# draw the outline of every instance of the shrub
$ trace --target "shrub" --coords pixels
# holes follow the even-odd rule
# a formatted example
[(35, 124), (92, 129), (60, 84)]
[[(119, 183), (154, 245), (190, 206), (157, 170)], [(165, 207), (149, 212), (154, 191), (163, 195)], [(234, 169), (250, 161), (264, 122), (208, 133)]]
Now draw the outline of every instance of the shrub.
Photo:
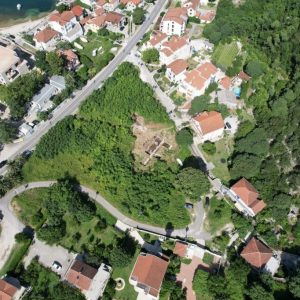
[(203, 151), (208, 154), (211, 155), (215, 154), (216, 152), (216, 148), (215, 143), (209, 142), (211, 141), (206, 141), (202, 146)]

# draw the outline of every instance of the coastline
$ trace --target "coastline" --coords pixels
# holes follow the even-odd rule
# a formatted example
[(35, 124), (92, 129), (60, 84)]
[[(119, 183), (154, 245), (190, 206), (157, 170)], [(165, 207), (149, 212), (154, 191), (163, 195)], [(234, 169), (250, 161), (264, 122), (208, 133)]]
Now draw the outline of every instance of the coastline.
[(11, 21), (11, 25), (3, 27), (0, 22), (0, 34), (10, 34), (15, 35), (25, 31), (27, 31), (33, 28), (43, 21), (48, 18), (48, 15), (52, 12), (50, 11), (51, 12), (46, 12), (40, 14), (34, 18), (30, 18), (18, 19)]

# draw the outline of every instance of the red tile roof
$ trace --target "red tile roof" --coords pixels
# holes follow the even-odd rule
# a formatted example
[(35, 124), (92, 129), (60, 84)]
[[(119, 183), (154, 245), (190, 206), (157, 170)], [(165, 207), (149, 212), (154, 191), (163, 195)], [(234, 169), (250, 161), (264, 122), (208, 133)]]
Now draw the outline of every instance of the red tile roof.
[(264, 201), (257, 199), (259, 198), (259, 194), (257, 190), (251, 185), (251, 183), (244, 178), (242, 178), (230, 188), (233, 190), (240, 198), (245, 204), (246, 205), (252, 209), (255, 214), (259, 213), (266, 205)]
[(141, 3), (141, 0), (121, 0), (121, 3), (125, 5), (128, 5), (126, 4), (131, 3), (137, 6), (138, 5)]
[[(184, 36), (180, 37), (176, 36), (173, 36), (169, 39), (171, 40), (165, 41), (162, 45), (162, 49), (161, 51), (165, 53), (168, 57), (169, 56), (180, 49), (188, 44), (188, 37)], [(168, 52), (169, 54), (169, 55), (167, 54)]]
[(68, 272), (66, 276), (66, 280), (81, 290), (88, 290), (90, 286), (93, 279), (97, 272), (97, 269), (94, 268), (78, 260), (73, 263), (72, 267), (68, 270)]
[(34, 38), (39, 42), (46, 43), (48, 42), (59, 34), (58, 32), (49, 27), (48, 27), (44, 29), (35, 34)]
[(177, 75), (185, 71), (188, 67), (188, 65), (186, 61), (182, 59), (178, 59), (174, 61), (167, 66), (167, 68), (170, 68), (172, 72), (176, 75)]
[(177, 241), (173, 250), (173, 253), (178, 256), (183, 257), (185, 257), (187, 252), (188, 245), (185, 243)]
[(260, 268), (264, 266), (269, 260), (272, 256), (273, 254), (271, 249), (270, 249), (258, 240), (257, 239), (253, 237), (244, 248), (242, 252), (241, 251), (241, 255), (248, 263), (257, 268)]
[(75, 16), (79, 17), (83, 15), (84, 10), (81, 6), (77, 5), (73, 7), (72, 8), (71, 10)]
[(194, 116), (194, 120), (198, 122), (201, 129), (201, 131), (203, 135), (213, 132), (222, 128), (224, 128), (224, 122), (222, 116), (219, 112), (213, 111), (209, 111), (211, 112), (204, 111), (196, 116), (195, 118)]
[(74, 13), (71, 11), (65, 11), (61, 13), (61, 14), (57, 12), (58, 13), (52, 13), (54, 14), (50, 15), (49, 20), (51, 22), (56, 22), (60, 24), (62, 26), (66, 24), (71, 21), (71, 19), (75, 17)]
[(251, 77), (243, 71), (240, 71), (238, 75), (239, 78), (245, 81), (247, 81), (251, 79)]
[(122, 19), (123, 17), (123, 15), (116, 12), (108, 12), (106, 15), (105, 21), (111, 23), (111, 24), (115, 24), (118, 25)]
[(11, 300), (17, 291), (18, 289), (14, 286), (5, 281), (6, 280), (0, 279), (0, 299), (3, 300)]
[(181, 25), (185, 23), (187, 20), (187, 9), (182, 7), (179, 7), (175, 8), (170, 8), (166, 13), (164, 16), (162, 21), (172, 21), (177, 23)]
[(146, 289), (149, 289), (149, 294), (156, 297), (158, 296), (168, 265), (168, 261), (166, 261), (158, 257), (151, 254), (140, 254), (137, 260), (131, 275), (131, 279), (137, 282), (142, 285), (144, 285)]
[(150, 38), (149, 43), (153, 46), (157, 45), (158, 44), (163, 41), (163, 40), (167, 38), (167, 35), (166, 34), (159, 31), (155, 31), (152, 33), (151, 40)]
[(229, 90), (229, 89), (231, 85), (231, 79), (227, 76), (223, 77), (219, 82), (219, 83), (224, 89)]

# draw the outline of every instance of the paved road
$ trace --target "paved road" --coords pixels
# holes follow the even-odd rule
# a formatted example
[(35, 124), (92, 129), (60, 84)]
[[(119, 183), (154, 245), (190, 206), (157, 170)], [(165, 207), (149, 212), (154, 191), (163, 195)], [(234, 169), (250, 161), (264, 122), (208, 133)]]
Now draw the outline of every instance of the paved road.
[[(204, 212), (203, 207), (201, 203), (195, 205), (196, 212), (195, 215), (195, 220), (185, 229), (166, 230), (165, 228), (158, 227), (136, 221), (124, 215), (116, 208), (95, 191), (85, 186), (81, 186), (81, 190), (89, 195), (90, 198), (93, 199), (104, 208), (113, 216), (127, 225), (136, 228), (162, 235), (167, 235), (175, 238), (178, 237), (183, 239), (188, 236), (198, 240), (205, 240), (210, 239), (210, 235), (205, 232), (201, 232)], [(20, 194), (29, 189), (48, 187), (55, 183), (55, 181), (43, 181), (39, 182), (34, 182), (20, 186), (8, 192), (0, 201), (0, 210), (4, 216), (1, 224), (2, 228), (2, 232), (0, 236), (0, 269), (7, 259), (14, 244), (14, 235), (19, 232), (22, 231), (25, 226), (18, 219), (15, 215), (11, 206), (11, 201), (16, 195)]]
[[(64, 101), (60, 108), (53, 114), (53, 118), (41, 125), (39, 129), (32, 135), (29, 138), (18, 144), (7, 145), (0, 155), (0, 160), (11, 160), (26, 150), (30, 150), (33, 149), (43, 135), (48, 132), (49, 129), (65, 117), (74, 113), (82, 102), (90, 95), (101, 86), (102, 82), (106, 80), (123, 61), (143, 36), (147, 32), (151, 25), (159, 15), (160, 12), (166, 3), (166, 0), (157, 0), (156, 3), (148, 17), (135, 34), (128, 42), (114, 59), (110, 62), (108, 66), (99, 73), (91, 80), (87, 84), (82, 90), (77, 92), (75, 98), (71, 100)], [(0, 175), (3, 175), (6, 170), (5, 167), (0, 170)]]

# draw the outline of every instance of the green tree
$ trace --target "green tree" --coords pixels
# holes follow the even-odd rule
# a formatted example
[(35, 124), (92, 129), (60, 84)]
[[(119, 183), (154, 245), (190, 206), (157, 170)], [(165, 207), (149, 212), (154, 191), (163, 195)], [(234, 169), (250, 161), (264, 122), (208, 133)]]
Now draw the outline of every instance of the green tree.
[(49, 68), (50, 74), (55, 75), (61, 75), (63, 71), (64, 62), (62, 57), (57, 54), (55, 51), (47, 53), (46, 58), (47, 63), (49, 64)]
[(259, 173), (261, 164), (261, 158), (258, 157), (254, 155), (248, 154), (237, 154), (234, 158), (233, 162), (230, 166), (230, 173), (232, 177), (236, 179), (240, 177), (245, 177), (250, 178), (254, 177)]
[(298, 269), (294, 276), (291, 277), (288, 282), (288, 286), (289, 290), (293, 295), (296, 298), (300, 298), (300, 268), (298, 268)]
[(202, 146), (203, 151), (210, 155), (212, 155), (216, 153), (216, 148), (215, 143), (209, 142), (211, 141), (206, 141)]
[(157, 49), (153, 48), (149, 49), (148, 49), (144, 51), (143, 50), (142, 56), (142, 60), (147, 63), (158, 63), (159, 61), (159, 53)]
[(192, 168), (188, 167), (190, 168), (185, 168), (181, 170), (179, 174), (177, 175), (177, 179), (176, 183), (180, 191), (181, 190), (184, 194), (184, 195), (194, 201), (196, 201), (201, 195), (205, 195), (209, 190), (210, 189), (210, 185), (209, 181), (206, 176), (201, 170)]
[(254, 78), (258, 78), (259, 76), (263, 74), (263, 70), (260, 63), (257, 61), (250, 61), (246, 66), (246, 73), (250, 75), (250, 76)]
[(34, 56), (35, 56), (35, 61), (36, 67), (42, 70), (43, 71), (48, 72), (49, 70), (49, 64), (46, 59), (47, 52), (45, 51), (37, 51)]
[(252, 300), (259, 300), (263, 299), (268, 300), (274, 300), (274, 297), (272, 293), (264, 288), (263, 286), (258, 283), (255, 283), (251, 286), (245, 291), (246, 295)]
[(194, 115), (204, 111), (207, 110), (211, 99), (209, 95), (203, 95), (201, 96), (195, 97), (193, 101), (192, 100), (192, 105), (189, 111), (190, 116), (191, 115)]
[(17, 128), (7, 121), (3, 120), (0, 120), (0, 143), (8, 143), (12, 141), (16, 138), (18, 130), (17, 129)]
[(145, 18), (145, 12), (142, 8), (138, 7), (133, 11), (132, 17), (133, 21), (133, 23), (137, 25), (141, 25), (144, 22)]
[(190, 146), (193, 142), (193, 136), (192, 132), (190, 128), (184, 128), (182, 129), (176, 133), (176, 141), (179, 145), (184, 146)]

